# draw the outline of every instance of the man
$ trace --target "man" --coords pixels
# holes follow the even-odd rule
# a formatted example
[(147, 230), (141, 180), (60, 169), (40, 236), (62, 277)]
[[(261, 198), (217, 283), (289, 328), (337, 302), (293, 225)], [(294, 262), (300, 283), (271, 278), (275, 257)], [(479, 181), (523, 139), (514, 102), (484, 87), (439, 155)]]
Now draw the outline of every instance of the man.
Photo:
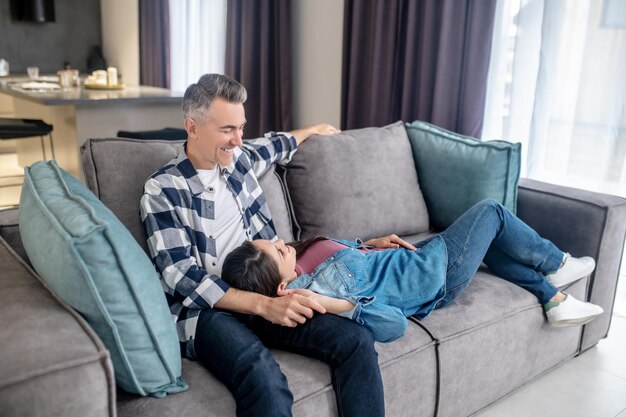
[(220, 279), (221, 265), (227, 253), (245, 240), (261, 238), (276, 241), (277, 237), (268, 207), (257, 178), (274, 164), (287, 164), (299, 144), (314, 134), (331, 134), (338, 131), (330, 125), (317, 125), (287, 133), (267, 133), (264, 138), (241, 142), (246, 121), (243, 104), (247, 96), (245, 88), (225, 75), (207, 74), (188, 87), (183, 98), (183, 112), (188, 139), (178, 156), (148, 179), (141, 202), (141, 211), (152, 259), (159, 272), (172, 314), (175, 318), (183, 356), (200, 361), (230, 389), (236, 399), (238, 416), (290, 416), (293, 399), (285, 378), (267, 347), (279, 348), (323, 360), (331, 366), (339, 414), (347, 416), (384, 415), (382, 384), (372, 337), (366, 329), (348, 320), (332, 315), (324, 315), (325, 309), (315, 301), (296, 295), (272, 298), (231, 288)]

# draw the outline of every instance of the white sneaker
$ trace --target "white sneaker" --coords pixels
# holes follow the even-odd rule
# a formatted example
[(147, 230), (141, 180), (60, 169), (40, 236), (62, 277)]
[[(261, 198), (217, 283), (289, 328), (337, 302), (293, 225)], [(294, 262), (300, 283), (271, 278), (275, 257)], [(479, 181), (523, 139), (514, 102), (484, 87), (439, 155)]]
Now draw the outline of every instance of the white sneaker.
[(563, 302), (549, 302), (544, 305), (548, 321), (552, 327), (559, 327), (578, 326), (586, 324), (604, 312), (600, 306), (587, 302), (580, 301), (567, 293), (566, 298)]
[(589, 257), (583, 257), (579, 258), (571, 257), (569, 253), (565, 253), (563, 264), (556, 272), (546, 275), (546, 277), (551, 284), (558, 288), (579, 280), (591, 274), (595, 268), (595, 262), (593, 258)]

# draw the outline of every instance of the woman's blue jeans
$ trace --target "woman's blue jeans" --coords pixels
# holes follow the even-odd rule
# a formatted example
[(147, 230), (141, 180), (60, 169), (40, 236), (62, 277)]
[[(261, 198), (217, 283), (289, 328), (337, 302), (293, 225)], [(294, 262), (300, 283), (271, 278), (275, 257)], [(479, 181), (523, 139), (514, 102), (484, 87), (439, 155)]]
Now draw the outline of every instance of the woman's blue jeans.
[(215, 309), (206, 309), (199, 317), (194, 346), (198, 359), (221, 381), (225, 384), (234, 396), (237, 407), (237, 416), (290, 416), (293, 399), (285, 377), (270, 352), (269, 348), (281, 349), (318, 359), (330, 365), (333, 386), (336, 394), (339, 416), (384, 416), (383, 386), (372, 335), (365, 327), (345, 318), (330, 314), (322, 315), (317, 314), (302, 325), (292, 328), (274, 325), (259, 317), (236, 314)]
[(550, 241), (542, 238), (531, 228), (495, 200), (484, 200), (468, 210), (441, 234), (446, 244), (448, 252), (448, 265), (446, 281), (446, 293), (443, 299), (438, 303), (437, 308), (447, 305), (465, 289), (472, 279), (483, 261), (496, 275), (525, 289), (535, 295), (542, 304), (546, 303), (559, 291), (547, 281), (545, 274), (556, 271), (560, 266), (564, 254)]

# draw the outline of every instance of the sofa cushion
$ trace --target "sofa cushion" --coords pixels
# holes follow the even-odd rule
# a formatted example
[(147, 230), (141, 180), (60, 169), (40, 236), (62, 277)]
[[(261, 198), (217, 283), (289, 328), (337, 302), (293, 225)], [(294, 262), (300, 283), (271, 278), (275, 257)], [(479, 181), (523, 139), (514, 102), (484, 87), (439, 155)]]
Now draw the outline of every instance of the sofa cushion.
[(463, 136), (424, 122), (416, 121), (406, 125), (421, 186), (433, 226), (442, 229), (447, 227), (463, 213), (476, 203), (484, 199), (493, 198), (515, 213), (517, 202), (517, 188), (520, 172), (520, 160), (521, 144), (502, 141), (489, 141), (483, 142), (467, 136)]
[[(411, 322), (405, 335), (396, 341), (386, 344), (376, 344), (386, 398), (385, 406), (387, 416), (424, 416), (433, 415), (437, 399), (437, 372), (436, 343), (421, 327)], [(163, 415), (194, 416), (198, 415), (217, 416), (235, 416), (235, 402), (225, 386), (218, 381), (203, 365), (198, 362), (183, 359), (183, 374), (190, 385), (190, 389), (184, 393), (156, 401), (150, 398), (142, 398), (122, 392), (118, 394), (118, 417), (124, 417)], [(337, 416), (336, 399), (331, 382), (331, 371), (329, 366), (318, 360), (285, 351), (272, 349), (272, 353), (288, 381), (290, 389), (294, 396), (293, 415), (304, 417), (326, 417)], [(406, 383), (414, 379), (419, 374), (419, 390), (414, 383)]]
[(19, 208), (9, 208), (7, 209), (0, 210), (0, 237), (6, 240), (13, 250), (23, 259), (28, 263), (28, 258), (24, 250), (21, 240), (19, 230), (19, 220), (18, 218)]
[[(472, 414), (527, 383), (553, 367), (576, 355), (580, 338), (582, 326), (554, 329), (548, 325), (541, 305), (535, 296), (523, 289), (494, 275), (486, 268), (481, 268), (474, 279), (461, 295), (448, 305), (434, 311), (420, 322), (439, 340), (440, 374), (441, 395), (439, 415), (448, 417)], [(568, 291), (581, 300), (585, 298), (586, 279), (569, 287)]]
[(0, 416), (27, 416), (31, 417), (60, 416), (115, 417), (115, 386), (109, 354), (102, 343), (81, 317), (48, 291), (32, 269), (0, 237), (0, 315), (2, 322), (0, 329)]
[(369, 128), (345, 131), (339, 134), (328, 136), (316, 136), (302, 143), (287, 167), (287, 185), (293, 204), (295, 216), (300, 227), (302, 239), (317, 235), (327, 235), (347, 239), (377, 237), (393, 233), (406, 235), (420, 233), (429, 230), (429, 218), (415, 168), (405, 128), (401, 121), (381, 128)]
[(21, 235), (24, 247), (34, 268), (52, 289), (66, 302), (81, 314), (100, 337), (111, 354), (117, 382), (123, 389), (143, 395), (162, 396), (187, 389), (186, 383), (180, 379), (181, 371), (180, 349), (176, 332), (158, 276), (150, 260), (124, 226), (82, 183), (61, 169), (53, 161), (36, 163), (27, 169), (21, 196), (19, 217)]
[(290, 196), (280, 174), (276, 170), (275, 165), (259, 179), (259, 183), (264, 194), (269, 207), (276, 230), (277, 236), (287, 242), (293, 242), (299, 230), (297, 224), (292, 223), (293, 211), (291, 204)]
[[(163, 166), (177, 155), (184, 141), (127, 139), (121, 138), (105, 138), (101, 139), (89, 139), (81, 147), (81, 158), (86, 183), (95, 195), (118, 217), (148, 254), (145, 233), (139, 214), (139, 204), (145, 182), (150, 175)], [(287, 196), (283, 192), (283, 186), (279, 177), (272, 168), (258, 180), (265, 194), (278, 235), (286, 241), (293, 241), (293, 230)]]

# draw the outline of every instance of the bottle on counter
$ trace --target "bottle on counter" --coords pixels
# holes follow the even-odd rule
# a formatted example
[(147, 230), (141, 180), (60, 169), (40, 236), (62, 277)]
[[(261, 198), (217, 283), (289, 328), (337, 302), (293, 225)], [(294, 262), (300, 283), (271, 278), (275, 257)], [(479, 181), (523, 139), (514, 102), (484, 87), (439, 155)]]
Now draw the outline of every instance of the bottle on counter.
[(107, 77), (108, 85), (114, 85), (112, 86), (118, 85), (118, 78), (117, 69), (114, 67), (108, 67), (107, 70)]
[(8, 76), (9, 74), (9, 62), (4, 59), (0, 59), (0, 76)]

